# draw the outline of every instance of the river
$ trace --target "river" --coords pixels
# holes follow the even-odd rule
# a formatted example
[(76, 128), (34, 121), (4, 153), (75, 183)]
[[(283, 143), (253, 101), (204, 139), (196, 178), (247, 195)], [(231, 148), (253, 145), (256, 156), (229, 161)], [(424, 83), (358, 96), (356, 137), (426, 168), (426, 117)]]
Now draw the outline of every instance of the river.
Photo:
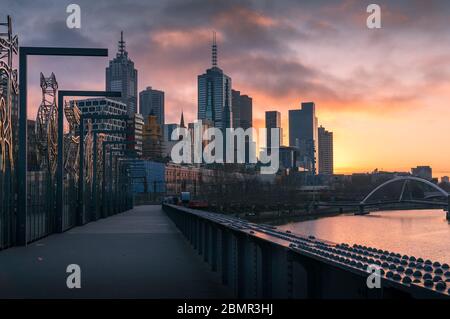
[(446, 219), (444, 210), (406, 210), (396, 211), (374, 212), (366, 216), (343, 215), (299, 222), (291, 222), (278, 226), (278, 229), (288, 230), (301, 235), (312, 235), (318, 238), (339, 243), (358, 244), (391, 251), (402, 254), (412, 255), (444, 263), (450, 263), (450, 224)]

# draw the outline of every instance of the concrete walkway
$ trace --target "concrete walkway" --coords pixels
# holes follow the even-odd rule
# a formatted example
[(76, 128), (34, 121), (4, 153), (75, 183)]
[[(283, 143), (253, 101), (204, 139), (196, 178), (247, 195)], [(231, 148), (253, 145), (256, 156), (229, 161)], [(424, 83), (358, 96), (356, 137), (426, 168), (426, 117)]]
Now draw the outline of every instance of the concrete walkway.
[[(0, 298), (222, 298), (231, 297), (227, 289), (221, 285), (218, 275), (212, 272), (185, 240), (181, 234), (159, 206), (139, 206), (131, 211), (79, 227), (73, 229), (65, 233), (53, 235), (31, 244), (27, 247), (17, 247), (0, 251)], [(81, 289), (68, 289), (66, 283), (67, 276), (66, 269), (69, 264), (78, 264), (81, 268)]]

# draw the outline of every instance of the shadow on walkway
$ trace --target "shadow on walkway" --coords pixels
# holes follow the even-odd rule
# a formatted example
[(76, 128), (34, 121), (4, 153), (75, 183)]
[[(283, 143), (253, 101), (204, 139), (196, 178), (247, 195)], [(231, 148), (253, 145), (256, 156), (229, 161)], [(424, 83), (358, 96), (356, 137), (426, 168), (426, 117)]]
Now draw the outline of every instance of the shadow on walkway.
[[(24, 247), (15, 247), (0, 252), (0, 298), (223, 298), (232, 297), (227, 288), (221, 285), (219, 276), (212, 272), (185, 240), (181, 234), (159, 206), (139, 206), (127, 212), (78, 227), (61, 234), (55, 234)], [(66, 271), (68, 264), (78, 264), (81, 268), (81, 289), (67, 289), (66, 280), (69, 275)]]

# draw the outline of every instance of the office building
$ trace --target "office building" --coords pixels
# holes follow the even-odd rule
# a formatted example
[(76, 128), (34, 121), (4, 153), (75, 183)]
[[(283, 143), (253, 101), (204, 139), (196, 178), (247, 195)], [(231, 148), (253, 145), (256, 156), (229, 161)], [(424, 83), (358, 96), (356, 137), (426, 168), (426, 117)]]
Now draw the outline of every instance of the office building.
[(270, 150), (272, 146), (271, 141), (272, 137), (271, 133), (271, 129), (279, 129), (279, 137), (278, 146), (282, 146), (282, 135), (281, 120), (281, 116), (280, 112), (276, 111), (266, 111), (265, 114), (265, 125), (267, 132), (266, 139), (267, 137), (266, 143), (266, 147)]
[(198, 76), (198, 119), (203, 120), (209, 120), (213, 122), (214, 126), (223, 130), (232, 127), (233, 123), (232, 108), (232, 93), (231, 95), (232, 83), (231, 78), (224, 73), (218, 66), (217, 61), (217, 47), (215, 33), (214, 35), (212, 49), (212, 67), (206, 70), (206, 73)]
[[(127, 115), (127, 107), (124, 103), (108, 98), (92, 98), (88, 99), (70, 101), (71, 107), (75, 101), (81, 113), (85, 115)], [(105, 134), (107, 140), (114, 141), (125, 140), (126, 136), (126, 130), (127, 120), (115, 119), (95, 119), (91, 121), (92, 125), (92, 130), (124, 130), (124, 134), (115, 133), (111, 134), (106, 132), (101, 132)], [(84, 131), (87, 132), (88, 128), (88, 121), (85, 121), (84, 126)]]
[(134, 143), (127, 145), (127, 149), (134, 151), (137, 156), (142, 156), (142, 145), (143, 133), (144, 119), (142, 115), (138, 113), (135, 113), (134, 116), (130, 117), (127, 122), (128, 131), (127, 134), (127, 140)]
[(412, 168), (411, 171), (412, 175), (416, 177), (418, 177), (429, 180), (432, 180), (432, 168), (429, 166), (417, 166), (416, 168)]
[(122, 96), (115, 99), (123, 103), (127, 106), (127, 112), (130, 116), (137, 112), (137, 99), (138, 77), (138, 73), (134, 66), (134, 62), (128, 57), (128, 53), (125, 48), (125, 42), (123, 39), (123, 32), (121, 32), (121, 37), (119, 44), (118, 52), (115, 58), (109, 62), (109, 65), (106, 69), (106, 91), (117, 91), (121, 92)]
[(297, 157), (297, 149), (293, 147), (281, 146), (279, 150), (279, 158), (280, 168), (285, 169), (293, 169), (296, 167)]
[(313, 174), (316, 174), (316, 166), (319, 160), (318, 147), (318, 122), (315, 111), (315, 103), (311, 102), (301, 103), (301, 109), (297, 110), (289, 110), (289, 146), (296, 147), (299, 151), (298, 158), (299, 166), (305, 170)]
[[(232, 90), (232, 102), (233, 110), (232, 108), (233, 120), (233, 128), (241, 128), (245, 130), (252, 127), (252, 98), (247, 95), (242, 95), (240, 91)], [(250, 154), (251, 150), (250, 146), (253, 141), (250, 141), (246, 136), (245, 145), (245, 163), (249, 163), (251, 158)], [(256, 156), (256, 154), (252, 154), (252, 157)]]
[(241, 95), (241, 92), (236, 90), (232, 90), (232, 105), (233, 123), (233, 127), (236, 128), (240, 127), (245, 130), (252, 127), (252, 98), (247, 95)]
[(148, 87), (139, 93), (139, 106), (140, 112), (144, 117), (145, 122), (149, 115), (153, 113), (157, 117), (157, 121), (163, 128), (165, 121), (165, 95), (163, 91), (152, 89), (152, 87)]
[(144, 159), (155, 160), (159, 160), (162, 158), (163, 146), (163, 138), (162, 133), (163, 135), (162, 129), (158, 122), (157, 123), (157, 118), (155, 114), (150, 114), (143, 128), (142, 156)]
[(320, 126), (318, 129), (318, 133), (319, 165), (319, 174), (328, 175), (332, 175), (334, 171), (333, 147), (333, 133), (326, 130), (324, 127)]

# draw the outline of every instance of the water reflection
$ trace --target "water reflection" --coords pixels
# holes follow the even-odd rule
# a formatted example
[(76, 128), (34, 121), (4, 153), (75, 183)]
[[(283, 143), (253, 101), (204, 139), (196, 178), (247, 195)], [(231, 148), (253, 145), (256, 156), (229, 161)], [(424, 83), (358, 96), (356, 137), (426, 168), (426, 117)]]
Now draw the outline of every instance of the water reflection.
[(312, 235), (319, 238), (339, 243), (358, 244), (374, 247), (399, 253), (449, 263), (450, 259), (450, 226), (445, 217), (445, 212), (441, 210), (411, 210), (405, 211), (374, 212), (369, 215), (364, 216), (344, 215), (300, 222), (291, 222), (277, 227), (303, 235)]

